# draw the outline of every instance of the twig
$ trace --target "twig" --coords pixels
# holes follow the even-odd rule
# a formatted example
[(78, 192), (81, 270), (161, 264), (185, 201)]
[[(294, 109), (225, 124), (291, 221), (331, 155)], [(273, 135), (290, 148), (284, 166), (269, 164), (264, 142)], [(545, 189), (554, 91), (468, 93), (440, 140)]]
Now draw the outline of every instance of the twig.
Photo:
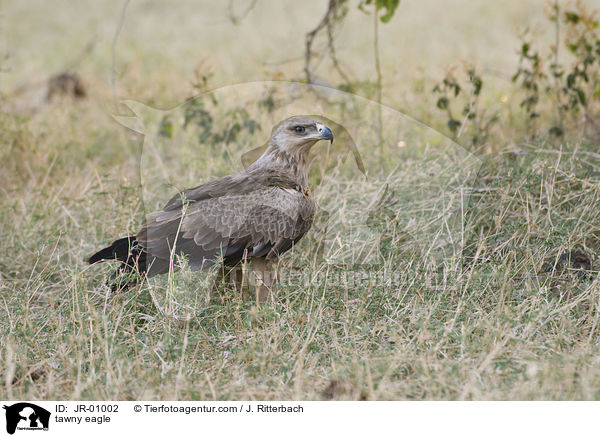
[(304, 70), (306, 77), (307, 83), (312, 83), (312, 76), (310, 68), (310, 64), (312, 56), (312, 47), (313, 41), (315, 37), (327, 24), (329, 20), (330, 15), (336, 6), (336, 0), (329, 0), (328, 8), (326, 13), (316, 27), (311, 31), (306, 34), (305, 43), (305, 63)]
[(235, 16), (233, 9), (233, 6), (234, 0), (230, 0), (228, 6), (229, 17), (232, 23), (235, 25), (239, 24), (240, 21), (244, 19), (255, 6), (258, 0), (252, 0), (251, 4), (238, 16)]
[(125, 0), (121, 13), (118, 25), (112, 42), (111, 49), (111, 84), (112, 88), (113, 98), (116, 106), (117, 104), (115, 68), (115, 49), (124, 21), (127, 8), (130, 0)]
[(64, 69), (64, 71), (71, 71), (76, 69), (76, 68), (83, 60), (94, 48), (96, 44), (97, 40), (97, 35), (93, 35), (88, 41), (84, 47), (79, 55), (71, 61), (71, 63), (67, 65)]
[(462, 122), (459, 130), (457, 134), (456, 135), (457, 140), (461, 135), (469, 117), (473, 112), (474, 96), (474, 90), (472, 90), (471, 93), (469, 101), (469, 109)]
[(377, 118), (377, 128), (378, 132), (379, 142), (381, 144), (383, 138), (382, 127), (382, 110), (381, 106), (382, 96), (382, 76), (380, 63), (379, 42), (378, 22), (379, 22), (378, 10), (375, 6), (373, 15), (374, 19), (374, 49), (375, 65), (377, 77), (376, 86), (376, 97), (378, 105)]
[[(559, 56), (560, 34), (560, 11), (558, 3), (558, 0), (555, 0), (554, 4), (555, 18), (555, 39), (554, 62), (554, 69), (558, 68), (559, 64)], [(564, 128), (563, 127), (560, 104), (560, 82), (559, 77), (554, 74), (553, 73), (555, 85), (556, 99), (556, 110), (557, 122), (560, 129)]]

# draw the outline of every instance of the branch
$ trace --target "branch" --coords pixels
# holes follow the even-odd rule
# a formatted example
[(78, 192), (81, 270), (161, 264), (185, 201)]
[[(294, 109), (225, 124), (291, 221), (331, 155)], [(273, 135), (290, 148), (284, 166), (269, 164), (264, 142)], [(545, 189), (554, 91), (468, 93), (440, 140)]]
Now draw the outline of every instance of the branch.
[(350, 80), (349, 78), (342, 69), (338, 61), (334, 45), (333, 30), (334, 26), (332, 20), (328, 20), (327, 27), (328, 47), (330, 54), (334, 67), (338, 72), (344, 81), (348, 83)]
[[(328, 8), (325, 14), (316, 27), (311, 31), (306, 34), (305, 43), (305, 63), (304, 70), (306, 77), (307, 83), (312, 83), (312, 75), (310, 67), (311, 59), (313, 54), (312, 49), (313, 40), (318, 33), (327, 26), (330, 26), (330, 21), (331, 17), (337, 8), (338, 4), (338, 0), (329, 0)], [(331, 42), (331, 46), (333, 45)]]

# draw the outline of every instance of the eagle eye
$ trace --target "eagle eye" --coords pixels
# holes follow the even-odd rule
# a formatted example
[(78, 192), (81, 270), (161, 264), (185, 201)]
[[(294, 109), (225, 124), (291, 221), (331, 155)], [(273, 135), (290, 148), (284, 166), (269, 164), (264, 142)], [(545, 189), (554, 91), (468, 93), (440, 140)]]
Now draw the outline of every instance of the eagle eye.
[(301, 134), (305, 133), (305, 127), (299, 125), (294, 127), (294, 131), (299, 134)]

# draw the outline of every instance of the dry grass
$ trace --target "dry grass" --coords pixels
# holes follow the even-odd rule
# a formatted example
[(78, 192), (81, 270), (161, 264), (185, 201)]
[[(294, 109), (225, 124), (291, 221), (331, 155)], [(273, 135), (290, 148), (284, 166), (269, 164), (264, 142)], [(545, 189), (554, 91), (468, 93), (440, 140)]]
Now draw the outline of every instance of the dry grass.
[[(570, 248), (586, 251), (596, 265), (600, 246), (600, 157), (592, 144), (580, 139), (556, 146), (542, 139), (523, 143), (508, 121), (491, 154), (473, 157), (436, 132), (385, 108), (385, 143), (375, 143), (372, 103), (352, 96), (329, 95), (327, 101), (302, 89), (293, 100), (285, 84), (276, 86), (279, 105), (270, 113), (257, 104), (266, 88), (234, 88), (217, 92), (219, 106), (210, 108), (223, 128), (231, 108), (244, 107), (264, 130), (243, 133), (238, 141), (199, 148), (197, 128), (181, 129), (182, 108), (146, 114), (146, 138), (120, 127), (108, 114), (115, 113), (110, 76), (110, 45), (122, 3), (58, 6), (55, 2), (31, 7), (17, 2), (3, 5), (7, 81), (2, 81), (0, 204), (0, 370), (0, 399), (387, 399), (600, 399), (599, 284), (595, 274), (543, 269)], [(182, 269), (170, 283), (165, 278), (113, 295), (105, 283), (112, 266), (86, 266), (84, 258), (111, 238), (135, 231), (142, 216), (176, 187), (188, 185), (240, 168), (240, 154), (264, 141), (272, 124), (291, 112), (309, 113), (318, 103), (319, 111), (346, 126), (365, 160), (366, 178), (342, 148), (315, 163), (311, 177), (320, 209), (312, 233), (280, 262), (285, 278), (274, 302), (258, 307), (225, 288), (221, 304), (206, 300), (210, 276)], [(132, 97), (154, 107), (171, 108), (193, 93), (194, 70), (201, 59), (207, 59), (200, 71), (214, 70), (214, 86), (252, 80), (298, 78), (302, 59), (274, 66), (274, 62), (302, 55), (302, 34), (315, 24), (317, 5), (290, 15), (291, 5), (274, 7), (264, 2), (236, 29), (216, 5), (170, 7), (133, 1), (117, 49), (117, 98)], [(490, 2), (455, 1), (445, 13), (436, 2), (403, 3), (394, 22), (382, 28), (385, 103), (438, 126), (430, 90), (448, 61), (464, 56), (491, 70), (514, 71), (513, 27), (529, 20), (538, 4), (519, 2), (509, 12), (494, 10)], [(66, 66), (92, 34), (97, 33), (99, 41), (78, 67), (90, 97), (77, 101), (67, 98), (41, 105), (35, 84)], [(353, 32), (364, 17), (353, 12), (340, 38), (340, 55), (360, 78), (370, 75), (370, 33)], [(158, 135), (157, 123), (167, 114), (178, 129), (172, 139)], [(500, 78), (486, 96), (492, 108), (508, 90)], [(517, 104), (509, 101), (503, 110), (514, 118)], [(31, 82), (26, 92), (13, 96), (14, 87)], [(210, 8), (220, 19), (203, 26)], [(337, 79), (323, 67), (318, 73), (335, 84)]]

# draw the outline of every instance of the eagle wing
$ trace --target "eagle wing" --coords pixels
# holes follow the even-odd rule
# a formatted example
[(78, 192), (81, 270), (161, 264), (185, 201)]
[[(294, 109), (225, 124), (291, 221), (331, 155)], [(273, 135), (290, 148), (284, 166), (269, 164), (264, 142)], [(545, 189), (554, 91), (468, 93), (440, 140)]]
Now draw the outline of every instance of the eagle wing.
[(311, 198), (298, 190), (273, 186), (259, 186), (254, 189), (212, 197), (208, 195), (195, 196), (191, 203), (181, 202), (178, 208), (176, 196), (168, 202), (164, 209), (149, 215), (137, 237), (138, 242), (149, 256), (148, 265), (149, 276), (167, 271), (172, 253), (186, 255), (191, 269), (198, 269), (212, 265), (221, 256), (226, 264), (236, 263), (244, 257), (275, 257), (290, 249), (310, 228), (314, 217), (315, 205)]

